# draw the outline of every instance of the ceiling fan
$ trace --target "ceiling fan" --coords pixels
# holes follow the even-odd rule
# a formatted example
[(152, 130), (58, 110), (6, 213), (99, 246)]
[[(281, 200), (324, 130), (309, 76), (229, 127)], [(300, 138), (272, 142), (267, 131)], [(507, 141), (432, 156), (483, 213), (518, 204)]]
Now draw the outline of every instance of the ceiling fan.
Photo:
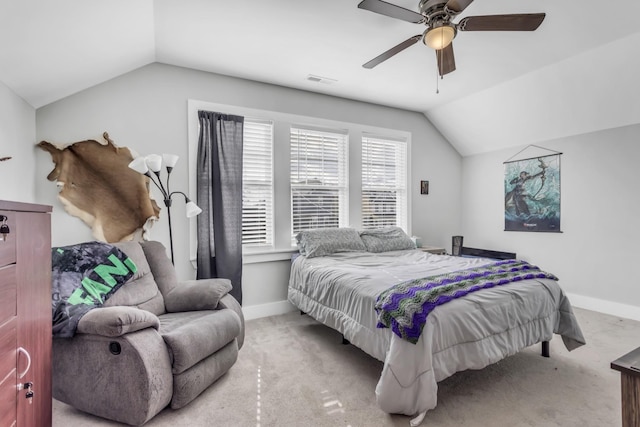
[(381, 0), (364, 0), (359, 4), (358, 8), (413, 23), (426, 25), (426, 29), (423, 33), (410, 38), (390, 49), (363, 65), (364, 68), (371, 69), (421, 40), (436, 51), (438, 70), (440, 76), (450, 73), (456, 69), (452, 41), (456, 36), (458, 31), (535, 31), (545, 18), (545, 13), (523, 14), (513, 14), (478, 16), (471, 16), (461, 19), (458, 23), (454, 23), (453, 19), (467, 8), (474, 0), (419, 0), (419, 13)]

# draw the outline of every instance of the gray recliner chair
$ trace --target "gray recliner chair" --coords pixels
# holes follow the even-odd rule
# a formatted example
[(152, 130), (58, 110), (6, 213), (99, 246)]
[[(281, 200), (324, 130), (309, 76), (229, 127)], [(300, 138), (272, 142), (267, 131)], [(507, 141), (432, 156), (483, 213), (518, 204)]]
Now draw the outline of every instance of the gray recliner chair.
[(240, 305), (229, 293), (232, 284), (226, 279), (191, 280), (178, 283), (173, 265), (166, 255), (166, 248), (160, 242), (126, 242), (114, 244), (132, 259), (138, 269), (135, 276), (114, 293), (102, 307), (91, 310), (80, 319), (74, 338), (57, 338), (53, 340), (53, 396), (58, 400), (91, 414), (132, 425), (142, 425), (168, 405), (175, 409), (185, 406), (228, 371), (235, 362), (244, 339), (244, 319)]

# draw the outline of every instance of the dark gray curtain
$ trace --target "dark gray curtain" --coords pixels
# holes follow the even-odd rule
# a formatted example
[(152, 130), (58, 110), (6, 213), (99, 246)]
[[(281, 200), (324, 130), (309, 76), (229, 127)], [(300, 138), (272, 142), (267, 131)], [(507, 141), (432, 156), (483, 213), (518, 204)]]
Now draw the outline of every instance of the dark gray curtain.
[(197, 166), (197, 203), (203, 210), (197, 221), (198, 248), (197, 253), (197, 278), (230, 278), (233, 288), (231, 293), (242, 305), (242, 178), (243, 132), (244, 117), (205, 111), (198, 111), (200, 127)]

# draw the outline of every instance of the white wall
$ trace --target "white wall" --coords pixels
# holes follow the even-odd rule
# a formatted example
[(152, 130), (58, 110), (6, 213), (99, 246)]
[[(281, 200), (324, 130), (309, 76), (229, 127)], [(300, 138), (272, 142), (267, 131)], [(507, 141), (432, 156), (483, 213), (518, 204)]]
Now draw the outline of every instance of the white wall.
[(37, 202), (35, 195), (35, 155), (35, 109), (14, 93), (4, 84), (0, 81), (0, 157), (12, 157), (12, 159), (0, 162), (0, 200), (7, 200), (25, 202)]
[(567, 58), (498, 84), (492, 87), (429, 110), (426, 115), (441, 131), (463, 156), (498, 150), (511, 146), (515, 140), (522, 144), (533, 144), (566, 136), (583, 134), (640, 123), (640, 101), (637, 78), (640, 72), (640, 55), (628, 53), (637, 51), (640, 44), (640, 33), (636, 33)]
[[(504, 232), (504, 162), (524, 147), (463, 158), (462, 203), (462, 230), (465, 246), (490, 248), (516, 252), (519, 256), (558, 276), (562, 287), (571, 295), (574, 305), (640, 320), (640, 288), (633, 272), (640, 255), (640, 229), (637, 225), (640, 209), (640, 194), (635, 176), (640, 158), (640, 124), (536, 143), (536, 145), (561, 152), (561, 233)], [(539, 151), (533, 155), (543, 154)]]
[[(188, 189), (187, 152), (188, 127), (186, 102), (190, 99), (281, 112), (402, 130), (412, 133), (411, 187), (412, 205), (412, 234), (420, 235), (427, 244), (448, 245), (451, 235), (459, 231), (460, 215), (461, 158), (422, 114), (266, 84), (160, 64), (152, 64), (41, 108), (36, 113), (37, 139), (53, 142), (72, 142), (98, 137), (106, 130), (117, 144), (132, 148), (142, 154), (169, 152), (177, 154), (182, 158), (172, 175), (172, 189)], [(244, 265), (244, 306), (254, 306), (276, 304), (285, 299), (289, 268), (287, 260), (278, 262)], [(45, 177), (53, 166), (49, 155), (42, 150), (37, 157), (37, 197), (53, 205), (53, 245), (65, 245), (91, 239), (90, 230), (78, 220), (64, 213), (57, 199), (55, 185), (46, 181)], [(173, 202), (172, 216), (176, 266), (180, 277), (186, 278), (194, 276), (188, 260), (187, 220), (180, 220), (182, 204)], [(165, 215), (161, 212), (161, 219), (152, 231), (152, 237), (168, 245), (168, 235)], [(419, 195), (419, 180), (430, 180), (430, 195)]]

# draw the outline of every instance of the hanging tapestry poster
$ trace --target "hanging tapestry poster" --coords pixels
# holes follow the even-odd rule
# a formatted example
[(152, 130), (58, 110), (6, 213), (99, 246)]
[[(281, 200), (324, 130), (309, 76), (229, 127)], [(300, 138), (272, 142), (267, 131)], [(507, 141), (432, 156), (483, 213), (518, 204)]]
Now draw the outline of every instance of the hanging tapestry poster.
[(505, 162), (505, 176), (504, 180), (505, 196), (505, 231), (560, 232), (560, 154), (556, 154), (527, 159)]

